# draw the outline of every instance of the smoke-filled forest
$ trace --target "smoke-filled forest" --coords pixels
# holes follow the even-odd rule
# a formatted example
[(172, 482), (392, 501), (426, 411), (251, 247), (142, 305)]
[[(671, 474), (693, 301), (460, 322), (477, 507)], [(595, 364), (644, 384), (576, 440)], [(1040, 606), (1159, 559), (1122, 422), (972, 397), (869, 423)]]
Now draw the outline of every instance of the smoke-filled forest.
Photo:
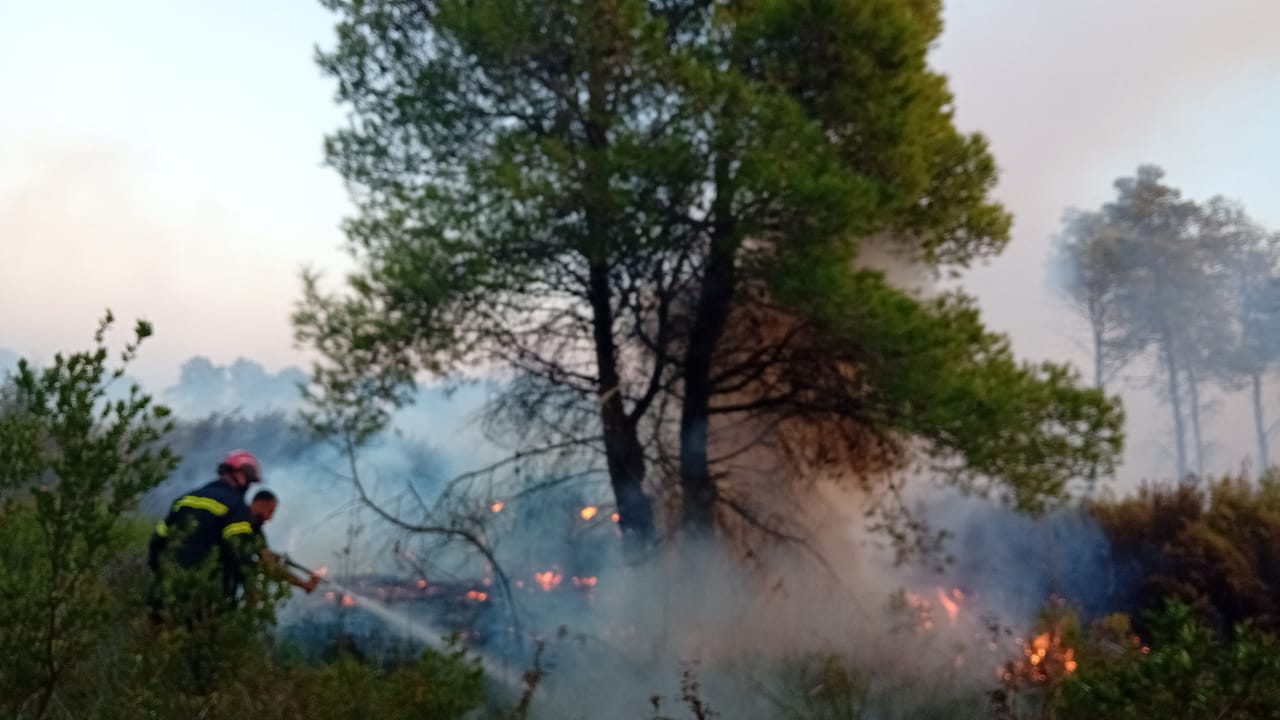
[[(975, 720), (1280, 717), (1280, 474), (1272, 458), (1280, 395), (1280, 229), (1266, 225), (1275, 208), (1254, 207), (1145, 159), (1088, 196), (1049, 197), (1061, 222), (1047, 235), (1028, 239), (1001, 193), (1000, 146), (959, 120), (966, 102), (935, 63), (945, 13), (940, 1), (322, 0), (328, 29), (312, 59), (342, 119), (313, 141), (347, 194), (340, 273), (299, 252), (289, 290), (295, 363), (266, 362), (235, 346), (261, 320), (246, 312), (157, 383), (145, 358), (175, 327), (102, 311), (53, 353), (0, 349), (0, 710), (4, 718), (308, 718)], [(997, 324), (973, 272), (1012, 251), (1033, 244), (1058, 321), (1048, 332), (1079, 352), (1031, 352)], [(277, 282), (245, 263), (236, 276), (207, 278), (228, 299)]]

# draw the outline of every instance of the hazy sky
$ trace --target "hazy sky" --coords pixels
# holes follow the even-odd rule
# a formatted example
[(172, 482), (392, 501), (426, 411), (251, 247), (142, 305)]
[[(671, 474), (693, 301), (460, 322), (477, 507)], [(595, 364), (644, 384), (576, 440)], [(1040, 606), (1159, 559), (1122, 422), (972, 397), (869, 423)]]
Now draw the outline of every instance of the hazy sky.
[[(0, 2), (0, 346), (35, 355), (85, 344), (104, 305), (126, 320), (144, 315), (158, 330), (135, 373), (161, 388), (176, 380), (180, 361), (199, 353), (223, 364), (247, 355), (273, 370), (303, 360), (292, 344), (288, 320), (300, 267), (343, 268), (338, 222), (348, 206), (337, 174), (321, 165), (321, 137), (342, 121), (329, 83), (313, 64), (313, 47), (329, 43), (332, 20), (314, 0), (149, 0)], [(951, 0), (936, 64), (951, 75), (961, 126), (988, 133), (1003, 172), (999, 195), (1016, 214), (1015, 239), (1005, 256), (969, 277), (995, 328), (1012, 332), (1018, 351), (1032, 358), (1074, 353), (1067, 322), (1043, 289), (1047, 245), (1065, 206), (1098, 204), (1110, 196), (1110, 181), (1146, 161), (1164, 165), (1174, 183), (1196, 198), (1221, 193), (1241, 199), (1258, 218), (1279, 229), (1280, 97), (1279, 1), (1268, 0)]]

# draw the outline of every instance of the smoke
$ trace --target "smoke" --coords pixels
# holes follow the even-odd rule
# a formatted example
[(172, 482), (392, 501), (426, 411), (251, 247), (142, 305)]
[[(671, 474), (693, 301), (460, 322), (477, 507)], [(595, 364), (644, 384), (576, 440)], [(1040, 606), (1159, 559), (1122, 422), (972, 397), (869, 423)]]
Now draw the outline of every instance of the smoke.
[[(544, 676), (534, 698), (535, 717), (609, 717), (642, 714), (656, 694), (666, 714), (679, 716), (685, 670), (700, 679), (700, 696), (725, 717), (776, 718), (782, 696), (811, 691), (824, 656), (835, 658), (858, 674), (879, 717), (912, 717), (921, 698), (905, 698), (893, 688), (928, 677), (935, 694), (974, 697), (993, 683), (995, 665), (1017, 655), (1037, 613), (1052, 595), (1062, 596), (1090, 615), (1110, 610), (1125, 600), (1125, 582), (1111, 575), (1107, 541), (1085, 514), (1069, 509), (1039, 520), (948, 491), (923, 489), (912, 502), (912, 512), (952, 536), (946, 549), (956, 558), (940, 572), (921, 565), (897, 565), (883, 538), (866, 531), (868, 498), (862, 491), (821, 483), (794, 506), (813, 527), (810, 550), (785, 543), (759, 545), (752, 549), (674, 539), (646, 563), (625, 563), (607, 483), (591, 474), (524, 495), (517, 488), (540, 483), (537, 476), (479, 486), (472, 510), (511, 586), (516, 605), (507, 605), (493, 567), (469, 547), (395, 529), (361, 507), (347, 478), (344, 454), (301, 431), (295, 423), (297, 370), (269, 373), (247, 359), (223, 367), (198, 357), (184, 364), (179, 383), (161, 395), (181, 411), (174, 444), (185, 460), (169, 481), (147, 498), (146, 511), (159, 514), (176, 494), (210, 479), (220, 455), (233, 447), (248, 447), (263, 460), (267, 485), (281, 496), (281, 508), (266, 530), (270, 544), (311, 568), (324, 566), (340, 585), (293, 597), (281, 615), (281, 639), (333, 647), (345, 636), (364, 653), (402, 653), (440, 645), (446, 635), (459, 632), (499, 681), (495, 693), (516, 695), (512, 679), (533, 661), (533, 648), (541, 641)], [(451, 395), (438, 388), (422, 388), (416, 405), (397, 416), (394, 429), (358, 457), (361, 474), (387, 508), (412, 518), (414, 506), (400, 492), (409, 485), (428, 504), (451, 478), (501, 455), (474, 424), (489, 391), (473, 386)], [(353, 607), (342, 607), (343, 593), (355, 599)]]

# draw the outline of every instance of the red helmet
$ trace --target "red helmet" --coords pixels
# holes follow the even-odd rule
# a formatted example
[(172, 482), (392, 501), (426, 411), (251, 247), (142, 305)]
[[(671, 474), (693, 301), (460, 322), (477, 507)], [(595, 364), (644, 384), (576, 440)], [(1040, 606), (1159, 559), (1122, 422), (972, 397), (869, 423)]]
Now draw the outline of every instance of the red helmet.
[(250, 452), (243, 450), (234, 450), (224, 460), (222, 465), (234, 470), (243, 472), (248, 483), (252, 484), (261, 481), (262, 477), (261, 467), (257, 459)]

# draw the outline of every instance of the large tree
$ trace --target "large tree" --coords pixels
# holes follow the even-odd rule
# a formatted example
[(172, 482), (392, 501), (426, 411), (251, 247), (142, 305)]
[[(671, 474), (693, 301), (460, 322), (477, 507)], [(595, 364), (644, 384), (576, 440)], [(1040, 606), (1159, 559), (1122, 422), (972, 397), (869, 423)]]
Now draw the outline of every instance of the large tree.
[[(715, 455), (716, 437), (744, 424), (795, 432), (810, 457), (830, 438), (898, 458), (917, 446), (971, 484), (994, 483), (1028, 506), (1060, 494), (1070, 480), (1108, 471), (1119, 449), (1119, 408), (1060, 365), (1019, 365), (1002, 337), (986, 331), (965, 296), (919, 299), (858, 262), (861, 243), (875, 236), (903, 261), (934, 269), (957, 268), (1000, 251), (1008, 238), (1009, 216), (987, 197), (996, 169), (982, 137), (957, 131), (945, 78), (927, 68), (928, 48), (942, 30), (937, 0), (686, 1), (331, 0), (341, 17), (338, 46), (321, 58), (354, 115), (351, 127), (330, 139), (329, 158), (352, 186), (359, 211), (347, 228), (359, 266), (346, 295), (325, 295), (313, 281), (296, 319), (300, 335), (327, 358), (316, 369), (317, 400), (357, 410), (352, 430), (372, 433), (385, 419), (380, 403), (399, 401), (417, 373), (480, 365), (513, 370), (519, 414), (551, 436), (545, 447), (578, 441), (602, 449), (625, 531), (646, 536), (654, 528), (647, 486), (676, 490), (682, 525), (705, 531), (725, 502), (725, 457)], [(670, 418), (675, 425), (674, 486), (645, 480)]]
[[(1116, 256), (1121, 320), (1131, 347), (1155, 350), (1164, 386), (1163, 395), (1171, 408), (1177, 473), (1182, 478), (1190, 469), (1186, 442), (1188, 414), (1198, 430), (1200, 369), (1204, 366), (1199, 351), (1205, 346), (1204, 337), (1223, 310), (1218, 284), (1210, 271), (1212, 254), (1200, 231), (1202, 215), (1199, 207), (1163, 181), (1164, 172), (1156, 166), (1141, 166), (1135, 176), (1116, 180), (1116, 198), (1100, 210), (1112, 233), (1121, 238), (1124, 250)], [(1195, 447), (1199, 458), (1201, 451), (1199, 442)]]

